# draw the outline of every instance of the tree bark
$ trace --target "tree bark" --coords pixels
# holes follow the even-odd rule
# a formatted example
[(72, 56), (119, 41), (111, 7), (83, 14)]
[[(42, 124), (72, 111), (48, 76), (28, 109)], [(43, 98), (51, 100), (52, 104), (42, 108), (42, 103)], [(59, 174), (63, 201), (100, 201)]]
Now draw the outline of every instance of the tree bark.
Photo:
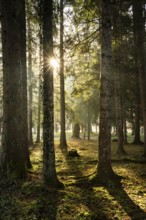
[(38, 96), (38, 108), (37, 123), (37, 132), (36, 143), (40, 143), (40, 128), (41, 122), (40, 118), (41, 110), (41, 93), (40, 89), (41, 85), (41, 75), (39, 75), (39, 81)]
[(37, 123), (37, 132), (36, 143), (40, 143), (41, 139), (40, 141), (41, 137), (40, 139), (41, 125), (41, 105), (42, 99), (41, 94), (42, 96), (41, 91), (42, 78), (41, 80), (42, 73), (42, 50), (43, 52), (42, 48), (43, 44), (42, 46), (42, 37), (43, 39), (42, 32), (42, 24), (40, 22), (40, 40), (39, 55), (39, 81), (38, 96), (38, 108)]
[(71, 137), (78, 139), (80, 138), (80, 127), (79, 123), (76, 123), (74, 126), (73, 132), (73, 136)]
[(51, 58), (53, 55), (53, 1), (51, 0), (44, 0), (42, 1), (43, 11), (43, 28), (42, 26), (43, 32), (43, 117), (44, 115), (43, 122), (43, 176), (44, 182), (45, 184), (50, 186), (57, 187), (61, 185), (58, 179), (57, 178), (55, 165), (55, 161), (54, 140), (54, 110), (53, 89), (53, 72), (52, 68), (48, 65), (48, 58)]
[(26, 37), (25, 20), (25, 2), (17, 0), (7, 0), (9, 1), (1, 0), (2, 12), (2, 41), (3, 63), (3, 93), (4, 97), (3, 102), (4, 121), (3, 126), (3, 134), (2, 157), (2, 167), (3, 171), (7, 177), (13, 179), (18, 177), (21, 178), (26, 175), (27, 155), (29, 158), (26, 134), (27, 130), (26, 126), (27, 110), (25, 114), (24, 113), (27, 107), (26, 94), (27, 94), (26, 85), (26, 48), (25, 41)]
[(113, 178), (114, 174), (111, 164), (111, 79), (112, 81), (111, 72), (111, 60), (112, 56), (111, 47), (111, 3), (110, 1), (102, 0), (102, 7), (101, 5), (102, 11), (102, 23), (101, 44), (101, 77), (100, 98), (100, 114), (99, 135), (99, 162), (97, 170), (101, 182), (105, 182), (106, 183), (109, 179)]
[(64, 31), (64, 23), (63, 8), (63, 0), (60, 0), (60, 122), (61, 126), (60, 141), (60, 146), (63, 150), (67, 150), (66, 134), (65, 129), (65, 124), (66, 126), (65, 119), (65, 100), (64, 83), (64, 43), (63, 39)]
[(126, 114), (124, 113), (123, 121), (124, 135), (124, 144), (128, 144), (127, 135), (127, 131), (126, 118)]
[(25, 6), (25, 2), (26, 1), (22, 0), (23, 8), (23, 12), (22, 10), (20, 15), (21, 17), (21, 21), (20, 19), (18, 20), (20, 31), (22, 37), (21, 46), (20, 45), (21, 50), (22, 64), (21, 68), (22, 74), (22, 86), (23, 100), (22, 105), (23, 103), (23, 130), (22, 134), (23, 134), (24, 147), (24, 151), (26, 163), (26, 167), (29, 169), (32, 168), (32, 165), (31, 165), (28, 140), (28, 109), (27, 92), (27, 76), (26, 59), (26, 15), (25, 10), (26, 12)]
[(29, 97), (28, 101), (29, 99), (28, 117), (29, 115), (28, 120), (28, 137), (29, 145), (33, 145), (33, 141), (32, 128), (32, 104), (33, 100), (32, 87), (32, 82), (33, 78), (32, 80), (33, 75), (32, 70), (32, 34), (30, 22), (29, 17), (27, 21), (28, 29), (28, 85)]
[(144, 46), (145, 40), (144, 42), (145, 34), (145, 25), (143, 13), (143, 2), (144, 1), (140, 0), (139, 1), (133, 0), (133, 21), (134, 35), (134, 39), (136, 47), (136, 51), (138, 68), (139, 81), (141, 98), (142, 110), (143, 119), (144, 133), (144, 155), (146, 158), (146, 88), (146, 76), (145, 57), (145, 44)]
[(121, 45), (122, 38), (121, 40), (121, 34), (120, 15), (120, 3), (115, 9), (113, 13), (113, 24), (114, 40), (115, 44), (114, 53), (114, 72), (115, 72), (114, 76), (115, 92), (115, 103), (116, 121), (117, 132), (118, 142), (118, 148), (117, 153), (120, 154), (126, 154), (126, 153), (124, 149), (124, 142), (123, 125), (123, 110), (122, 90), (123, 90), (121, 82), (122, 80), (121, 64), (122, 65), (121, 59), (121, 55), (119, 55), (123, 52), (121, 50), (119, 54), (119, 50)]
[(136, 71), (135, 76), (136, 80), (135, 78), (136, 84), (136, 93), (135, 97), (136, 95), (136, 99), (135, 102), (136, 100), (135, 109), (135, 129), (134, 133), (135, 135), (134, 139), (133, 144), (137, 144), (138, 145), (142, 143), (140, 139), (140, 94), (139, 83), (136, 82), (140, 81), (138, 79), (138, 71)]
[(90, 111), (89, 102), (87, 107), (88, 109), (88, 141), (90, 141), (90, 137), (91, 129), (91, 124)]
[[(118, 59), (118, 64), (117, 64), (116, 63), (115, 76), (115, 97), (116, 113), (116, 122), (117, 130), (118, 144), (118, 148), (117, 153), (120, 154), (126, 154), (125, 150), (124, 149), (124, 143), (123, 126), (123, 119), (122, 102), (122, 96), (121, 92), (120, 75), (119, 67), (117, 65), (119, 65), (119, 61)], [(117, 59), (116, 62), (117, 63)]]

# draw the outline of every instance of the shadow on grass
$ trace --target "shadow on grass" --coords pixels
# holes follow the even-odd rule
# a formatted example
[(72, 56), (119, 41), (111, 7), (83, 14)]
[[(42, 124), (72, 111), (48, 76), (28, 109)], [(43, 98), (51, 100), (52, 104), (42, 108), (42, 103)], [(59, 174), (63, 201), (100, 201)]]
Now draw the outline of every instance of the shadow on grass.
[(129, 196), (123, 188), (122, 184), (120, 180), (117, 181), (119, 182), (115, 181), (117, 182), (113, 184), (113, 187), (105, 187), (111, 196), (119, 203), (130, 218), (132, 220), (145, 220), (146, 218), (146, 213), (136, 204), (134, 202)]
[[(121, 180), (120, 178), (113, 182), (111, 182), (110, 186), (108, 185), (101, 185), (98, 181), (96, 185), (94, 182), (94, 186), (92, 184), (87, 177), (84, 177), (81, 171), (81, 165), (82, 161), (79, 160), (81, 159), (77, 159), (70, 161), (67, 157), (67, 163), (69, 170), (74, 171), (74, 178), (76, 181), (73, 185), (80, 188), (80, 197), (82, 198), (82, 202), (88, 208), (90, 215), (89, 219), (100, 219), (104, 220), (109, 219), (110, 213), (105, 212), (105, 207), (103, 201), (104, 200), (105, 200), (104, 195), (104, 194), (100, 196), (96, 195), (92, 187), (97, 187), (102, 186), (107, 190), (109, 194), (122, 208), (131, 220), (146, 220), (146, 214), (143, 209), (140, 208), (129, 196), (124, 189), (122, 185)], [(107, 203), (107, 206), (110, 201), (106, 201), (104, 202)], [(112, 209), (112, 204), (109, 204), (109, 205)], [(116, 215), (116, 208), (114, 211)], [(82, 219), (87, 219), (83, 217), (82, 215)]]
[(1, 178), (0, 183), (0, 189), (1, 193), (0, 200), (0, 220), (9, 219), (21, 219), (25, 220), (40, 219), (44, 219), (55, 220), (59, 218), (57, 218), (58, 212), (58, 205), (62, 199), (64, 195), (65, 194), (60, 194), (60, 191), (56, 189), (50, 189), (43, 186), (41, 182), (34, 181), (31, 179), (24, 181), (14, 182), (10, 182), (4, 179), (2, 180)]
[[(74, 217), (73, 219), (81, 219), (100, 220), (108, 220), (108, 219), (104, 212), (104, 209), (100, 203), (99, 196), (97, 197), (94, 192), (89, 181), (88, 177), (83, 176), (83, 172), (82, 174), (81, 169), (82, 163), (81, 158), (77, 158), (71, 159), (67, 157), (66, 158), (68, 168), (72, 173), (74, 176), (74, 178), (75, 182), (73, 183), (68, 185), (68, 186), (72, 186), (78, 189), (78, 191), (79, 201), (76, 202), (76, 206), (84, 207), (84, 209), (79, 211), (81, 212), (77, 214), (79, 215)], [(102, 200), (103, 198), (101, 195), (100, 199)]]

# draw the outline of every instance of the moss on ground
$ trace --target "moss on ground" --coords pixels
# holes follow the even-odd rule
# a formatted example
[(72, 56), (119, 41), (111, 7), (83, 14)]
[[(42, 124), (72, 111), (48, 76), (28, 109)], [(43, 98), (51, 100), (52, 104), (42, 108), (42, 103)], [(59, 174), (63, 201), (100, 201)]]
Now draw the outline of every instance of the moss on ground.
[(76, 158), (70, 158), (63, 154), (59, 148), (58, 150), (58, 143), (56, 143), (56, 166), (58, 178), (64, 183), (65, 188), (60, 190), (46, 188), (42, 183), (42, 150), (40, 145), (31, 150), (31, 157), (33, 169), (28, 175), (28, 177), (25, 181), (9, 182), (3, 179), (0, 180), (0, 190), (1, 194), (0, 199), (0, 219), (3, 220), (20, 219), (33, 220), (37, 219), (52, 220), (104, 220), (109, 219), (118, 220), (146, 220), (146, 161), (141, 157), (143, 153), (142, 146), (130, 145), (125, 146), (127, 153), (126, 157), (117, 156), (117, 143), (113, 142), (112, 145), (112, 152), (113, 168), (115, 172), (124, 177), (118, 185), (112, 183), (106, 186), (96, 185), (92, 186), (89, 181), (90, 178), (96, 170), (98, 159), (98, 151), (97, 142), (95, 141), (72, 140), (68, 142), (69, 148), (72, 149), (76, 149), (80, 156)]

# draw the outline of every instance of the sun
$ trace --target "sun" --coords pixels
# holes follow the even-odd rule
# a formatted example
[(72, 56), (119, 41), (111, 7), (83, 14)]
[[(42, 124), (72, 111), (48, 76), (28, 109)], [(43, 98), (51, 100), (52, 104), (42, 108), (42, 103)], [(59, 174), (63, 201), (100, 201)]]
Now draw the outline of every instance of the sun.
[(57, 69), (59, 66), (58, 61), (56, 59), (52, 57), (50, 60), (50, 62), (49, 62), (51, 67), (54, 69)]

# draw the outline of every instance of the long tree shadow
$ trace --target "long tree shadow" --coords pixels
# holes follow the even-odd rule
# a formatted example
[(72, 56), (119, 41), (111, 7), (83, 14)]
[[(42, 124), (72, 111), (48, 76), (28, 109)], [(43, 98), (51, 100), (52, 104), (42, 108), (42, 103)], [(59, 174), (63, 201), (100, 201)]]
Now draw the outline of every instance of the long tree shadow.
[[(70, 170), (75, 170), (77, 171), (73, 173), (78, 176), (74, 177), (77, 181), (73, 184), (76, 186), (80, 188), (82, 192), (80, 196), (85, 198), (88, 197), (88, 203), (86, 200), (86, 205), (87, 205), (91, 213), (95, 213), (93, 215), (94, 217), (90, 219), (100, 219), (104, 220), (108, 219), (105, 214), (104, 212), (104, 208), (100, 202), (99, 197), (96, 197), (92, 187), (94, 187), (93, 186), (87, 177), (84, 177), (81, 171), (81, 166), (79, 162), (75, 161), (74, 162), (68, 161), (68, 165)], [(105, 188), (108, 192), (120, 205), (130, 218), (132, 220), (146, 220), (146, 214), (143, 209), (142, 209), (136, 204), (134, 202), (129, 196), (124, 189), (121, 182), (121, 179), (119, 178), (109, 186), (102, 185), (99, 183), (93, 185), (96, 187), (101, 186), (105, 187)], [(96, 208), (101, 211), (99, 212), (95, 212), (95, 208)], [(103, 197), (101, 197), (101, 202), (103, 199)]]
[[(78, 219), (82, 219), (101, 220), (108, 220), (108, 219), (105, 213), (104, 208), (100, 202), (99, 197), (99, 195), (97, 198), (91, 186), (91, 184), (88, 177), (84, 176), (82, 171), (81, 170), (82, 166), (86, 166), (85, 165), (82, 159), (83, 158), (72, 158), (66, 157), (66, 160), (69, 171), (71, 171), (74, 176), (74, 178), (75, 182), (72, 183), (67, 186), (73, 186), (78, 188), (79, 190), (79, 192), (78, 192), (81, 199), (79, 201), (78, 205), (85, 205), (88, 210), (89, 211), (88, 216), (84, 216), (84, 213), (81, 212), (79, 217), (78, 215)], [(103, 200), (103, 198), (101, 195), (100, 199)], [(81, 203), (83, 204), (80, 204)]]
[(115, 200), (119, 203), (130, 218), (132, 220), (146, 220), (146, 213), (139, 207), (140, 206), (134, 203), (134, 202), (129, 196), (123, 188), (122, 184), (120, 180), (116, 180), (112, 187), (105, 186), (105, 187), (111, 196), (115, 198)]

